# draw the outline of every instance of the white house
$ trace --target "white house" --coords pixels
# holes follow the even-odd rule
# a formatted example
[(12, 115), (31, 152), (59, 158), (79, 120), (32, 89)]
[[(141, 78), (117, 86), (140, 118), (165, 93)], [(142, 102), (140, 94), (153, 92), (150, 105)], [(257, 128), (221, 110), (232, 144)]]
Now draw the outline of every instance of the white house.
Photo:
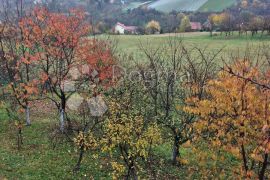
[(114, 32), (118, 34), (126, 34), (124, 33), (136, 34), (137, 32), (137, 27), (135, 26), (126, 26), (123, 24), (118, 22), (115, 26), (114, 28)]

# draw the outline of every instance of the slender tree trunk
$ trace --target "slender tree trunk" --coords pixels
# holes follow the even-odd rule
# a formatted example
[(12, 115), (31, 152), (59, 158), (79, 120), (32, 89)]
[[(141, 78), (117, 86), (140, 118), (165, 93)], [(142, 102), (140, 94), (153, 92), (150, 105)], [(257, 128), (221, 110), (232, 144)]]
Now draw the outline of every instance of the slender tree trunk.
[(30, 116), (30, 109), (28, 104), (27, 104), (25, 109), (26, 119), (26, 125), (29, 126), (31, 125)]
[(133, 162), (132, 165), (129, 166), (128, 171), (126, 178), (126, 180), (132, 179), (133, 180), (138, 180), (137, 174), (135, 169), (133, 165)]
[(61, 93), (61, 110), (63, 111), (60, 111), (60, 124), (62, 128), (63, 126), (63, 131), (61, 130), (63, 133), (64, 129), (64, 123), (65, 125), (64, 121), (66, 120), (67, 122), (67, 126), (68, 124), (67, 129), (68, 131), (72, 130), (72, 126), (69, 118), (66, 117), (66, 104), (67, 100), (66, 97), (64, 93)]
[(65, 126), (65, 120), (64, 122), (65, 116), (65, 110), (61, 108), (60, 111), (60, 128), (61, 132), (64, 132)]
[(79, 171), (80, 170), (81, 162), (83, 158), (84, 152), (84, 148), (82, 145), (80, 148), (80, 152), (78, 161), (74, 169), (74, 171)]
[(18, 129), (17, 138), (17, 147), (19, 151), (21, 149), (21, 145), (23, 144), (22, 134), (22, 130), (20, 126)]
[(180, 155), (179, 150), (179, 138), (176, 134), (174, 137), (173, 151), (172, 154), (172, 162), (173, 164), (177, 164), (177, 159), (178, 159)]
[(138, 180), (138, 179), (136, 171), (134, 167), (132, 167), (131, 170), (131, 176), (133, 180)]
[(267, 168), (268, 162), (268, 154), (265, 154), (264, 159), (263, 165), (260, 172), (259, 177), (260, 180), (264, 180), (265, 179), (264, 175), (265, 177), (265, 172)]
[(246, 173), (248, 171), (248, 167), (247, 163), (246, 152), (244, 146), (245, 145), (241, 145), (241, 152), (243, 160), (243, 165)]

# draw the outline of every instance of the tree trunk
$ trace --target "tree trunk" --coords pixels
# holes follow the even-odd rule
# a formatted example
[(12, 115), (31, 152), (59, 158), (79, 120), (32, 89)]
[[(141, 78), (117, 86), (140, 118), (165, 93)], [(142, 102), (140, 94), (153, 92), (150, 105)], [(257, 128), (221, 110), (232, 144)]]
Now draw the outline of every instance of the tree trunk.
[(74, 169), (74, 171), (79, 171), (80, 170), (81, 162), (83, 158), (84, 152), (84, 148), (85, 147), (81, 146), (80, 151), (79, 158), (77, 163)]
[(265, 154), (263, 165), (260, 172), (259, 176), (259, 180), (264, 180), (265, 178), (264, 179), (266, 168), (267, 170), (268, 158), (268, 154)]
[(247, 160), (246, 156), (246, 152), (244, 146), (245, 145), (241, 145), (241, 151), (243, 162), (243, 166), (245, 170), (246, 173), (248, 170)]
[(22, 134), (22, 130), (20, 126), (18, 129), (17, 138), (17, 147), (19, 151), (21, 149), (21, 145), (23, 144)]
[(176, 165), (177, 163), (177, 159), (178, 159), (180, 155), (179, 150), (179, 138), (176, 134), (174, 138), (173, 150), (172, 159), (172, 163)]
[(138, 179), (136, 171), (133, 165), (131, 165), (130, 167), (129, 165), (128, 172), (126, 178), (126, 180), (130, 179), (135, 180), (137, 180)]
[(64, 122), (65, 114), (65, 110), (61, 108), (60, 111), (60, 128), (61, 132), (64, 132), (65, 126), (65, 120)]
[(27, 104), (25, 109), (26, 119), (26, 125), (29, 126), (31, 125), (30, 116), (30, 109), (28, 104)]
[[(62, 132), (64, 131), (64, 124), (65, 124), (64, 122), (66, 119), (67, 123), (67, 130), (70, 131), (72, 130), (72, 126), (69, 118), (66, 117), (66, 104), (67, 100), (65, 95), (63, 91), (61, 94), (61, 106), (62, 114), (60, 110), (60, 118), (61, 127), (63, 127), (63, 131)], [(61, 120), (62, 120), (61, 117), (63, 117), (63, 123)]]

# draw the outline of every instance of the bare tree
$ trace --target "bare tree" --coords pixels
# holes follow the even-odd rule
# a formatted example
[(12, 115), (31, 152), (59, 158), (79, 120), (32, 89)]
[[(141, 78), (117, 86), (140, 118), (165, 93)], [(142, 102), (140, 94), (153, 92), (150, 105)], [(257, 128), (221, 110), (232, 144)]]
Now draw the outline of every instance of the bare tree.
[(146, 56), (148, 63), (147, 67), (140, 67), (140, 71), (142, 75), (145, 86), (148, 89), (149, 95), (152, 99), (154, 110), (154, 114), (160, 124), (171, 131), (173, 142), (172, 162), (177, 165), (177, 160), (180, 156), (179, 150), (181, 145), (190, 140), (191, 141), (193, 137), (193, 133), (192, 124), (196, 121), (196, 117), (185, 112), (183, 109), (186, 105), (186, 99), (192, 96), (200, 98), (204, 97), (204, 87), (209, 80), (215, 75), (216, 69), (216, 59), (221, 50), (214, 53), (208, 53), (206, 48), (204, 49), (196, 47), (189, 49), (186, 47), (182, 41), (174, 37), (169, 40), (165, 46), (154, 49), (145, 46), (141, 44), (140, 48)]

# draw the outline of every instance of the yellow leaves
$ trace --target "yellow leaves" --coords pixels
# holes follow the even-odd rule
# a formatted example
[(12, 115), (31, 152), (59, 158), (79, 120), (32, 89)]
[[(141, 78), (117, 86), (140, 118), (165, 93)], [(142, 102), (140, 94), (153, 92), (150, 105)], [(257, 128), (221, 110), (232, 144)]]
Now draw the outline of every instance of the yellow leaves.
[(147, 23), (149, 24), (146, 25), (146, 29), (149, 31), (150, 29), (150, 32), (159, 32), (160, 30), (160, 26), (159, 22), (153, 20)]
[[(111, 163), (113, 170), (113, 179), (118, 179), (125, 173), (127, 166), (131, 166), (131, 163), (138, 171), (138, 162), (139, 158), (147, 159), (149, 153), (149, 149), (155, 146), (161, 142), (161, 134), (158, 125), (155, 123), (145, 123), (146, 121), (143, 116), (137, 114), (132, 112), (129, 108), (128, 99), (125, 99), (121, 101), (113, 99), (111, 99), (108, 104), (109, 108), (109, 114), (105, 122), (104, 127), (104, 133), (103, 137), (100, 142), (102, 145), (102, 151), (110, 153), (111, 158), (116, 155), (119, 161), (125, 162), (125, 166), (116, 161)], [(114, 154), (117, 150), (121, 154)]]
[(212, 145), (216, 147), (220, 147), (221, 146), (221, 142), (218, 140), (213, 140), (211, 143)]
[(229, 152), (236, 157), (239, 158), (241, 157), (240, 150), (238, 147), (234, 147), (229, 145), (223, 149), (225, 149), (225, 150)]
[(89, 132), (86, 134), (82, 132), (79, 132), (78, 136), (75, 139), (74, 137), (74, 142), (79, 148), (83, 148), (86, 151), (87, 150), (96, 148), (98, 145), (96, 140), (94, 136), (91, 132)]
[(191, 143), (189, 139), (187, 142), (182, 145), (182, 147), (186, 148), (190, 148), (191, 147)]
[(213, 154), (211, 157), (213, 161), (217, 161), (218, 159), (217, 155)]
[(17, 129), (22, 129), (23, 128), (23, 124), (19, 121), (15, 121), (15, 125)]
[(259, 162), (263, 162), (264, 160), (262, 156), (258, 154), (254, 153), (252, 153), (251, 156), (252, 159)]
[(113, 169), (113, 174), (112, 178), (115, 180), (119, 179), (124, 173), (126, 168), (125, 167), (124, 165), (120, 164), (117, 162), (111, 162), (111, 165)]
[[(262, 158), (261, 153), (270, 152), (269, 133), (269, 127), (263, 124), (269, 120), (266, 114), (269, 114), (268, 110), (270, 106), (269, 101), (265, 98), (269, 96), (269, 92), (260, 89), (255, 85), (248, 81), (232, 75), (226, 71), (221, 71), (218, 75), (218, 77), (207, 83), (206, 89), (207, 95), (207, 99), (199, 100), (195, 98), (190, 98), (185, 102), (189, 105), (183, 109), (187, 112), (198, 116), (198, 121), (193, 125), (198, 134), (206, 133), (204, 134), (211, 142), (211, 146), (216, 147), (222, 147), (236, 157), (241, 158), (240, 146), (243, 144), (247, 147), (246, 154), (254, 160), (261, 162)], [(250, 62), (246, 60), (240, 60), (231, 67), (232, 71), (244, 77), (257, 80), (261, 77), (257, 67), (252, 67)], [(250, 155), (251, 152), (261, 146), (260, 153), (254, 153)]]
[(179, 111), (183, 110), (183, 106), (179, 105), (176, 105), (176, 110)]
[(186, 159), (180, 158), (177, 158), (177, 160), (180, 164), (185, 165), (186, 165), (190, 162)]

